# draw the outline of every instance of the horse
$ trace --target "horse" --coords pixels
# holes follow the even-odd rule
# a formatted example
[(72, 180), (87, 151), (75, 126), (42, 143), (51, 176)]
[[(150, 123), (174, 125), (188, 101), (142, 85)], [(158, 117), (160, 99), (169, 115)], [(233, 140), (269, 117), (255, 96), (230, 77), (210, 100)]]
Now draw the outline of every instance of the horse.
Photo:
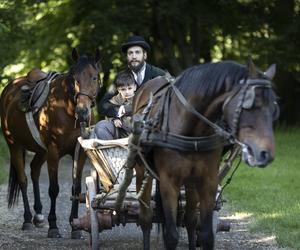
[[(184, 221), (187, 230), (189, 245), (189, 249), (195, 249), (198, 239), (203, 249), (214, 249), (213, 214), (218, 183), (218, 173), (221, 160), (225, 150), (236, 145), (241, 148), (242, 159), (250, 166), (266, 167), (275, 158), (275, 145), (273, 131), (273, 121), (277, 119), (279, 112), (272, 80), (276, 71), (276, 64), (271, 65), (265, 72), (259, 71), (250, 59), (246, 66), (233, 61), (223, 61), (216, 63), (209, 63), (188, 68), (173, 81), (166, 85), (165, 81), (156, 78), (141, 86), (136, 93), (133, 102), (133, 113), (142, 116), (142, 127), (138, 135), (138, 147), (131, 147), (140, 150), (135, 167), (136, 171), (136, 184), (140, 199), (140, 209), (139, 220), (143, 233), (144, 249), (150, 249), (150, 233), (153, 217), (153, 212), (150, 205), (152, 183), (153, 177), (158, 180), (156, 206), (157, 217), (162, 216), (164, 242), (166, 249), (176, 249), (179, 239), (176, 223), (177, 217), (178, 201), (181, 187), (185, 188), (186, 203)], [(156, 88), (153, 90), (151, 83)]]
[[(56, 199), (59, 193), (58, 174), (59, 160), (66, 155), (70, 155), (74, 158), (74, 152), (77, 139), (84, 130), (83, 126), (90, 123), (92, 115), (91, 109), (94, 104), (101, 83), (99, 61), (101, 56), (97, 49), (94, 58), (79, 55), (76, 49), (72, 49), (72, 57), (74, 64), (66, 74), (51, 74), (50, 78), (46, 78), (46, 84), (42, 85), (42, 90), (38, 90), (37, 84), (44, 80), (46, 74), (37, 69), (31, 71), (28, 75), (15, 79), (6, 86), (1, 94), (0, 109), (3, 134), (8, 145), (10, 156), (10, 166), (8, 188), (8, 208), (12, 207), (18, 200), (20, 190), (22, 195), (24, 208), (24, 219), (22, 230), (33, 230), (33, 224), (38, 227), (44, 225), (44, 217), (42, 213), (42, 204), (40, 199), (39, 178), (42, 164), (46, 161), (49, 177), (49, 187), (48, 192), (51, 202), (48, 218), (49, 227), (48, 232), (48, 238), (55, 238), (61, 237), (56, 221)], [(34, 156), (30, 164), (34, 195), (34, 218), (31, 212), (27, 192), (27, 177), (25, 171), (25, 150), (34, 152)], [(41, 96), (46, 96), (42, 100), (34, 96), (37, 92)]]

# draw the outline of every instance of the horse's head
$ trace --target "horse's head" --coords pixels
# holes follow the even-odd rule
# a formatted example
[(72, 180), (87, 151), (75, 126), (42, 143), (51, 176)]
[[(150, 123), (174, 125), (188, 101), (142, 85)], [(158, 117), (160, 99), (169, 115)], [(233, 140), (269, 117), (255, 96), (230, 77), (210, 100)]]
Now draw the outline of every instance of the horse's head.
[(70, 74), (72, 78), (72, 83), (74, 95), (74, 101), (76, 105), (75, 113), (76, 117), (80, 123), (84, 123), (89, 124), (91, 117), (91, 109), (95, 102), (100, 86), (101, 81), (100, 78), (100, 69), (98, 63), (100, 60), (100, 55), (99, 50), (96, 50), (94, 59), (90, 59), (85, 56), (80, 57), (76, 49), (73, 49), (72, 53), (72, 57), (75, 62), (75, 65), (71, 67)]
[(223, 107), (224, 117), (232, 132), (243, 145), (242, 155), (243, 159), (248, 165), (253, 166), (265, 167), (268, 164), (274, 159), (275, 151), (273, 129), (273, 121), (277, 119), (279, 115), (279, 109), (276, 100), (276, 96), (272, 88), (272, 83), (271, 81), (275, 74), (276, 69), (275, 65), (271, 65), (265, 73), (258, 72), (255, 68), (253, 62), (249, 59), (248, 68), (248, 78), (240, 81), (239, 85), (232, 91), (232, 95), (225, 101)]

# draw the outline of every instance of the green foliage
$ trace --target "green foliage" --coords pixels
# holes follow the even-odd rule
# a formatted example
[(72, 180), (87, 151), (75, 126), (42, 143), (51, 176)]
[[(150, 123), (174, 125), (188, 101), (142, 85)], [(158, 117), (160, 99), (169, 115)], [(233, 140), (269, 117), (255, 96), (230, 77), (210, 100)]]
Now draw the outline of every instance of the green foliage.
[(241, 166), (231, 184), (225, 192), (225, 194), (228, 199), (232, 211), (239, 212), (245, 212), (253, 215), (254, 221), (252, 229), (256, 231), (263, 231), (275, 235), (278, 242), (281, 246), (287, 246), (296, 249), (300, 249), (300, 234), (299, 230), (300, 224), (300, 196), (299, 192), (300, 188), (300, 176), (299, 167), (300, 161), (299, 157), (300, 137), (300, 128), (289, 129), (278, 129), (276, 132), (276, 159), (271, 165), (264, 169), (250, 168), (246, 166)]
[(300, 46), (300, 20), (299, 16), (300, 8), (300, 0), (244, 0), (222, 1), (182, 0), (104, 0), (98, 1), (88, 0), (84, 1), (72, 0), (19, 0), (11, 1), (3, 0), (0, 4), (0, 68), (1, 82), (6, 84), (7, 80), (26, 73), (30, 68), (39, 67), (45, 70), (65, 71), (71, 63), (70, 52), (72, 47), (78, 47), (80, 52), (92, 54), (97, 47), (101, 49), (102, 55), (103, 78), (106, 87), (110, 84), (114, 74), (124, 66), (124, 56), (120, 50), (120, 46), (129, 35), (136, 34), (144, 36), (150, 43), (152, 48), (148, 61), (168, 70), (172, 74), (176, 75), (186, 68), (199, 63), (228, 59), (235, 60), (241, 63), (246, 63), (248, 56), (252, 55), (256, 64), (263, 70), (272, 63), (277, 63), (278, 71), (275, 82), (280, 98), (280, 104), (283, 109), (281, 119), (289, 123), (295, 123), (300, 121), (300, 114), (297, 109), (300, 105), (299, 95), (300, 69), (300, 54), (296, 52)]

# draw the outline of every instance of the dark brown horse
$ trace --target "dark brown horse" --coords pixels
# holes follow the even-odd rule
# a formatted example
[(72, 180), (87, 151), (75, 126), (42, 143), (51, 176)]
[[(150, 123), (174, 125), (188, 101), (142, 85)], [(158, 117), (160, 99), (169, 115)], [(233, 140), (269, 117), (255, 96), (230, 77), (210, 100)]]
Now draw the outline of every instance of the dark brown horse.
[[(77, 139), (80, 135), (80, 124), (84, 123), (89, 124), (91, 117), (91, 108), (98, 92), (100, 79), (99, 75), (100, 71), (98, 64), (100, 57), (98, 49), (94, 59), (83, 56), (80, 57), (75, 48), (72, 52), (72, 57), (75, 63), (66, 74), (58, 74), (56, 78), (49, 82), (49, 94), (37, 109), (31, 110), (27, 107), (25, 111), (21, 103), (26, 99), (24, 90), (30, 90), (32, 92), (36, 84), (29, 81), (40, 79), (39, 75), (34, 74), (39, 71), (33, 71), (28, 76), (19, 78), (8, 84), (4, 89), (1, 96), (1, 116), (2, 128), (10, 153), (10, 168), (8, 188), (8, 206), (11, 207), (17, 201), (20, 190), (21, 191), (24, 207), (24, 221), (22, 229), (27, 230), (32, 229), (32, 222), (37, 226), (43, 223), (42, 206), (40, 198), (39, 183), (40, 170), (43, 163), (47, 160), (47, 165), (49, 177), (49, 188), (48, 190), (51, 201), (51, 205), (48, 218), (49, 226), (48, 237), (52, 238), (57, 237), (61, 237), (56, 223), (56, 199), (59, 193), (58, 176), (58, 165), (60, 158), (67, 154), (73, 157)], [(30, 210), (27, 192), (27, 178), (25, 172), (25, 150), (33, 151), (35, 154), (30, 164), (34, 195), (34, 205), (35, 214), (34, 219)], [(28, 103), (36, 97), (29, 95), (30, 99)], [(41, 96), (45, 90), (45, 86), (43, 91), (38, 91)], [(28, 128), (30, 127), (36, 127), (36, 129)]]
[[(257, 71), (251, 60), (248, 67), (230, 61), (193, 66), (184, 72), (164, 91), (160, 91), (162, 96), (153, 99), (152, 105), (148, 106), (148, 111), (144, 112), (144, 126), (139, 141), (151, 169), (145, 170), (156, 175), (158, 180), (161, 199), (157, 203), (157, 208), (161, 204), (163, 219), (163, 232), (166, 249), (175, 249), (178, 243), (179, 235), (176, 227), (177, 217), (178, 199), (181, 187), (185, 187), (186, 204), (185, 219), (189, 242), (189, 249), (196, 249), (196, 235), (198, 212), (200, 210), (201, 237), (200, 241), (203, 249), (214, 249), (214, 238), (212, 220), (218, 181), (218, 170), (224, 146), (237, 144), (242, 147), (242, 158), (248, 165), (263, 167), (270, 163), (274, 158), (274, 141), (272, 124), (278, 113), (275, 95), (272, 88), (271, 80), (275, 73), (275, 65), (273, 65), (264, 73)], [(144, 174), (141, 167), (136, 167), (138, 192), (143, 187), (143, 193), (140, 214), (140, 222), (144, 237), (144, 249), (149, 249), (149, 238), (152, 220), (152, 212), (150, 208), (151, 186), (151, 179), (142, 186)], [(142, 85), (135, 96), (133, 105), (134, 113), (140, 113), (152, 89), (151, 84), (158, 90), (157, 83), (161, 79), (155, 79), (149, 84)]]

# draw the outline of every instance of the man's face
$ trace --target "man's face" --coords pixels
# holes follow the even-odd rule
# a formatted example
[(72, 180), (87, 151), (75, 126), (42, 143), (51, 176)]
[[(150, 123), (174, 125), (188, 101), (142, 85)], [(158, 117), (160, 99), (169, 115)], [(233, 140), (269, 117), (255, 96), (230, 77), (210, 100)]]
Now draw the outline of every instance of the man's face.
[(143, 50), (143, 48), (139, 46), (133, 46), (127, 49), (127, 61), (129, 68), (133, 70), (134, 71), (138, 71), (142, 66), (147, 58), (147, 52)]
[(117, 90), (121, 95), (123, 99), (128, 99), (134, 96), (135, 90), (136, 92), (137, 85), (135, 84), (131, 84), (127, 86), (118, 87)]

